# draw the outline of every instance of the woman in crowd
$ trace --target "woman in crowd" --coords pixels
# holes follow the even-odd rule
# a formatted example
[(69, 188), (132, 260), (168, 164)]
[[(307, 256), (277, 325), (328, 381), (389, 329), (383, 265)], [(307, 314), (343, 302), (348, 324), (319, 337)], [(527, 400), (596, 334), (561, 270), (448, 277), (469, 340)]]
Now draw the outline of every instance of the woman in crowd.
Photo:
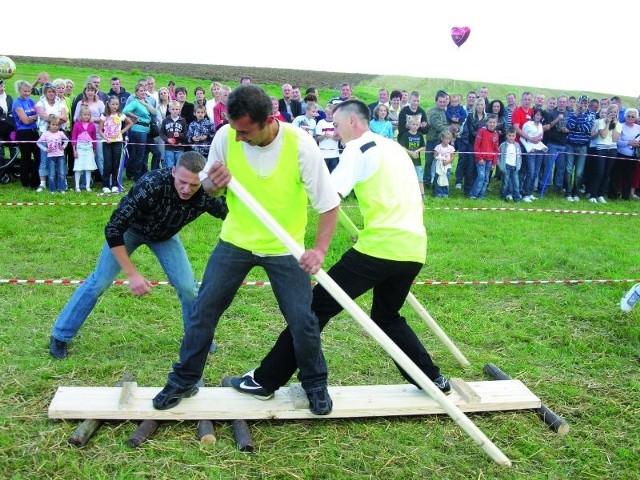
[[(49, 130), (49, 121), (53, 115), (59, 122), (59, 129), (63, 130), (64, 125), (68, 120), (68, 116), (66, 102), (59, 97), (55, 86), (51, 83), (45, 83), (42, 88), (43, 94), (36, 104), (36, 110), (38, 114), (38, 119), (37, 123), (40, 136)], [(49, 170), (48, 165), (48, 155), (46, 151), (41, 150), (40, 155), (39, 171), (40, 183), (37, 189), (38, 193), (45, 190)]]
[[(463, 128), (462, 135), (465, 143), (473, 150), (473, 146), (479, 129), (486, 125), (487, 115), (485, 109), (486, 106), (484, 98), (480, 97), (475, 100), (473, 111), (469, 113)], [(465, 164), (464, 183), (464, 190), (465, 196), (469, 196), (476, 179), (477, 172), (475, 158), (474, 154), (471, 150), (470, 152), (465, 152), (468, 156)]]
[(150, 130), (149, 126), (151, 121), (155, 119), (156, 111), (154, 107), (147, 102), (146, 87), (144, 83), (137, 83), (133, 100), (125, 106), (121, 112), (131, 118), (133, 125), (129, 131), (129, 143), (128, 147), (129, 153), (129, 162), (127, 166), (127, 175), (136, 181), (147, 171), (146, 159), (145, 155), (146, 151), (147, 136)]
[(632, 184), (636, 167), (639, 163), (636, 156), (636, 152), (640, 151), (640, 125), (636, 123), (638, 119), (638, 110), (635, 108), (629, 108), (625, 110), (624, 119), (624, 123), (622, 124), (619, 138), (617, 142), (618, 164), (614, 177), (622, 190), (622, 199), (627, 200), (634, 198), (639, 198), (635, 192), (635, 188)]
[(604, 116), (596, 121), (594, 127), (595, 141), (596, 155), (591, 159), (593, 167), (588, 188), (589, 202), (594, 203), (607, 203), (604, 195), (609, 195), (613, 196), (614, 192), (609, 190), (610, 184), (611, 173), (616, 163), (617, 155), (617, 143), (619, 139), (622, 128), (622, 126), (618, 120), (618, 106), (614, 103), (608, 106)]
[(206, 108), (206, 113), (208, 118), (210, 119), (213, 124), (214, 121), (214, 114), (213, 110), (215, 106), (218, 102), (220, 98), (222, 91), (222, 85), (218, 82), (213, 82), (210, 86), (211, 98), (207, 100), (205, 110)]
[(393, 128), (391, 123), (388, 118), (388, 106), (380, 104), (374, 108), (373, 113), (373, 118), (370, 122), (370, 128), (372, 132), (379, 134), (390, 139), (394, 139)]
[(16, 126), (16, 139), (19, 143), (21, 172), (20, 170), (20, 179), (23, 187), (28, 188), (37, 188), (39, 184), (38, 168), (40, 157), (40, 150), (36, 143), (39, 137), (37, 126), (38, 114), (36, 110), (36, 106), (35, 101), (30, 98), (32, 86), (29, 82), (22, 80), (18, 80), (15, 85), (17, 96), (12, 105), (12, 111)]
[[(78, 120), (81, 108), (85, 106), (89, 108), (91, 112), (91, 123), (93, 123), (97, 132), (99, 128), (100, 120), (105, 111), (105, 104), (98, 98), (97, 89), (92, 82), (88, 82), (84, 87), (81, 101), (76, 106), (73, 118), (74, 122)], [(97, 140), (95, 151), (95, 159), (100, 175), (102, 174), (103, 164), (103, 158), (102, 143)]]

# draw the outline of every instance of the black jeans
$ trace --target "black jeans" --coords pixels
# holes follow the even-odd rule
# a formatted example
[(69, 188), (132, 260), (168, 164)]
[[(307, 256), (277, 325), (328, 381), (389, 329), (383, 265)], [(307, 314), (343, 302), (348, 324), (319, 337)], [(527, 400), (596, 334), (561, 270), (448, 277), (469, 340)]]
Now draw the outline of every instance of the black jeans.
[(20, 179), (23, 187), (37, 187), (40, 183), (38, 169), (40, 161), (40, 150), (36, 143), (39, 137), (38, 129), (25, 129), (16, 131), (16, 139), (19, 143), (20, 157)]
[[(370, 317), (429, 378), (434, 379), (440, 375), (440, 371), (414, 332), (399, 312), (422, 265), (416, 262), (393, 261), (372, 257), (361, 253), (352, 248), (346, 252), (336, 264), (328, 271), (328, 274), (353, 300), (373, 288), (373, 301)], [(254, 379), (265, 388), (274, 391), (286, 384), (297, 369), (291, 334), (288, 328), (281, 333), (272, 349), (254, 372)], [(331, 319), (343, 309), (319, 283), (313, 290), (312, 307), (318, 318), (321, 331)], [(405, 379), (415, 384), (411, 377), (396, 364)]]

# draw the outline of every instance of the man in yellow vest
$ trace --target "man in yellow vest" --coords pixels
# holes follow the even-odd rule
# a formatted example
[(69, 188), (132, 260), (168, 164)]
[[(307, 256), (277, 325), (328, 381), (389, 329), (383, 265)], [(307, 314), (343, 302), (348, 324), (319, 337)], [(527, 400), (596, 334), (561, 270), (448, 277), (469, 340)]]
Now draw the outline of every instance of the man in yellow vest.
[[(372, 133), (369, 129), (369, 108), (360, 100), (348, 100), (335, 106), (333, 119), (334, 125), (345, 146), (338, 165), (331, 175), (332, 184), (343, 198), (354, 189), (363, 217), (365, 226), (355, 243), (327, 273), (353, 299), (373, 289), (371, 318), (444, 393), (450, 391), (450, 385), (399, 311), (426, 259), (427, 234), (424, 225), (422, 200), (413, 165), (403, 148), (393, 141)], [(258, 368), (232, 380), (232, 387), (256, 397), (268, 398), (280, 387), (286, 384), (297, 368), (291, 332), (285, 329)], [(320, 330), (343, 309), (321, 285), (314, 287), (312, 307), (320, 320)], [(416, 384), (401, 368), (400, 373), (410, 382)]]
[(228, 125), (223, 126), (214, 137), (206, 166), (201, 174), (202, 184), (206, 191), (214, 195), (223, 193), (232, 176), (247, 189), (299, 244), (303, 246), (307, 217), (307, 199), (320, 215), (313, 248), (306, 250), (298, 262), (279, 241), (231, 191), (227, 192), (228, 214), (220, 234), (220, 239), (209, 260), (180, 350), (180, 361), (174, 364), (165, 387), (152, 401), (156, 410), (175, 407), (182, 399), (195, 395), (198, 390), (196, 383), (201, 378), (214, 332), (220, 317), (230, 304), (249, 271), (256, 265), (265, 269), (295, 345), (293, 355), (300, 368), (299, 378), (310, 402), (310, 409), (314, 414), (325, 415), (331, 412), (332, 402), (327, 389), (327, 368), (321, 348), (318, 319), (311, 308), (312, 295), (310, 274), (317, 273), (324, 261), (336, 223), (340, 198), (333, 187), (321, 152), (312, 137), (298, 127), (280, 122), (273, 117), (271, 99), (265, 91), (253, 84), (239, 85), (229, 96), (227, 103)]

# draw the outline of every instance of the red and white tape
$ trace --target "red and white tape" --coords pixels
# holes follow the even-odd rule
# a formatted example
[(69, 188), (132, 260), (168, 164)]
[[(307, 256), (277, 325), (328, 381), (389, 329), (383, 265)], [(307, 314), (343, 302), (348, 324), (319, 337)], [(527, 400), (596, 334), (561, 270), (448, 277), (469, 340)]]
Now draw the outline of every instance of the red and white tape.
[[(561, 284), (565, 285), (590, 284), (640, 283), (640, 279), (556, 279), (512, 280), (502, 280), (442, 281), (435, 280), (415, 281), (412, 285), (443, 286), (493, 285), (538, 285)], [(63, 279), (13, 279), (0, 279), (0, 284), (12, 284), (63, 285), (76, 285), (84, 283), (83, 279), (79, 280)], [(244, 286), (270, 286), (270, 281), (246, 281), (241, 284)], [(167, 281), (153, 281), (149, 282), (154, 286), (167, 286), (171, 283)], [(125, 280), (116, 280), (111, 284), (116, 285), (127, 285), (130, 283)]]
[[(603, 215), (610, 216), (640, 216), (640, 212), (618, 212), (590, 210), (542, 208), (495, 207), (425, 207), (425, 210), (458, 211), (499, 211), (522, 212), (533, 212), (546, 213), (569, 214)], [(119, 202), (0, 202), (0, 206), (14, 207), (49, 206), (107, 206), (111, 207), (116, 206)], [(355, 208), (355, 205), (345, 205), (340, 208)]]

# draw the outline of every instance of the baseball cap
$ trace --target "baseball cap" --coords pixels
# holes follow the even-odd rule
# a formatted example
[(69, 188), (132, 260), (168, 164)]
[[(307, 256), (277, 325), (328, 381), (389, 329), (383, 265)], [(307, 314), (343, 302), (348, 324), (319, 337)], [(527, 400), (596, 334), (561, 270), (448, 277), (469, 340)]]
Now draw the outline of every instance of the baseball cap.
[(579, 98), (579, 102), (588, 102), (589, 100), (588, 96), (586, 95), (581, 95)]

